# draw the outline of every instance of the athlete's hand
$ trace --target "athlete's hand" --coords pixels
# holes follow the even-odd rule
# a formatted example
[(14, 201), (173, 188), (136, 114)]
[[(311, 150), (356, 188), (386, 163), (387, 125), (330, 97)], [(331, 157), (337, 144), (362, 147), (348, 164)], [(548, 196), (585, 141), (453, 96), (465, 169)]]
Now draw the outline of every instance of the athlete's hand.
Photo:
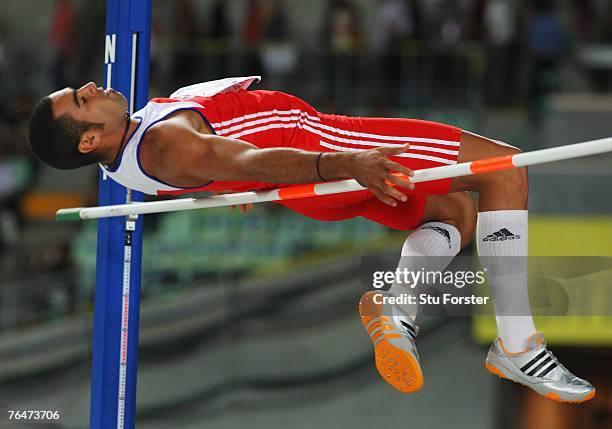
[(391, 148), (385, 147), (371, 150), (352, 153), (351, 173), (354, 179), (358, 181), (361, 185), (367, 188), (378, 198), (386, 204), (394, 207), (397, 206), (397, 201), (405, 202), (407, 199), (406, 195), (392, 185), (395, 185), (410, 190), (414, 189), (414, 184), (404, 179), (400, 178), (391, 173), (397, 172), (401, 173), (408, 177), (414, 177), (414, 171), (396, 162), (392, 161), (389, 157), (394, 155), (398, 155), (405, 152), (409, 149), (409, 144), (403, 146)]
[(247, 204), (244, 204), (229, 206), (233, 209), (240, 209), (241, 212), (245, 213), (252, 209), (255, 206), (251, 203)]
[[(252, 209), (255, 206), (251, 203), (247, 203), (247, 204), (234, 205), (228, 206), (232, 209), (240, 209), (241, 212), (245, 213)], [(211, 193), (214, 195), (219, 195), (230, 194), (233, 192), (229, 191), (215, 191)]]

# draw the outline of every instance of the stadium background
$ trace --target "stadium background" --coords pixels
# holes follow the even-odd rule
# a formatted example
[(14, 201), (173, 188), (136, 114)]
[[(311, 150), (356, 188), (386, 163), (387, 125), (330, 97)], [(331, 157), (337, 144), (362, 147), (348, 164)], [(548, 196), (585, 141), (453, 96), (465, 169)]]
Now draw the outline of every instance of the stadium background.
[[(357, 318), (360, 255), (398, 254), (405, 236), (360, 219), (339, 223), (317, 223), (268, 204), (245, 214), (227, 209), (149, 216), (145, 220), (142, 317), (138, 391), (139, 427), (224, 428), (240, 427), (363, 428), (381, 424), (433, 428), (612, 428), (611, 373), (612, 322), (604, 318), (553, 318), (537, 320), (563, 362), (598, 386), (598, 398), (580, 407), (559, 405), (489, 375), (484, 369), (485, 349), (493, 334), (491, 319), (425, 317), (419, 343), (427, 382), (422, 393), (403, 397), (383, 383), (374, 370), (370, 343)], [(602, 1), (436, 0), (353, 0), (271, 1), (155, 0), (150, 96), (162, 96), (185, 84), (227, 76), (263, 74), (261, 88), (283, 90), (302, 97), (321, 110), (345, 114), (417, 117), (450, 123), (528, 150), (611, 136), (612, 6)], [(0, 408), (60, 409), (62, 429), (87, 427), (96, 230), (95, 222), (60, 226), (51, 219), (56, 208), (96, 203), (96, 167), (69, 173), (49, 170), (29, 155), (26, 138), (28, 116), (34, 101), (43, 95), (62, 86), (102, 81), (105, 4), (100, 0), (2, 0), (0, 12)], [(607, 156), (531, 168), (531, 255), (612, 256), (612, 158)], [(0, 427), (14, 427), (2, 420)]]

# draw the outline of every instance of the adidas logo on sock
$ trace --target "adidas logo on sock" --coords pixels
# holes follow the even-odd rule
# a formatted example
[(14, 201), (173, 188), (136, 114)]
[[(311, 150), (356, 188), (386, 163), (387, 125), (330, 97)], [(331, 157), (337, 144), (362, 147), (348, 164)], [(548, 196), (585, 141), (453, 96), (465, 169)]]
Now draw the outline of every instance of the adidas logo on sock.
[(448, 243), (449, 249), (451, 249), (451, 237), (449, 231), (443, 228), (434, 226), (427, 226), (420, 228), (423, 229), (430, 229), (435, 231), (445, 237)]
[(482, 240), (485, 241), (503, 241), (519, 239), (522, 237), (518, 234), (514, 234), (506, 228), (504, 228), (494, 233), (489, 235)]

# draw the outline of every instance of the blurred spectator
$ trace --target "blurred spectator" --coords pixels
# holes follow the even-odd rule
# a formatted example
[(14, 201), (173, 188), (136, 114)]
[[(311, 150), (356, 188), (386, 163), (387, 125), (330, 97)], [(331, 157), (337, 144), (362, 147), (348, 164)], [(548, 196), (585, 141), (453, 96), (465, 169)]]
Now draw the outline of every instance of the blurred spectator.
[(23, 196), (35, 183), (40, 166), (39, 162), (31, 156), (28, 146), (26, 137), (30, 114), (33, 107), (33, 99), (31, 93), (23, 92), (14, 97), (5, 114), (5, 125), (1, 126), (2, 118), (0, 118), (0, 177), (0, 210), (3, 210), (4, 234), (0, 233), (10, 242), (15, 238), (24, 225), (24, 220), (20, 210), (20, 203)]
[(218, 79), (227, 75), (227, 63), (229, 43), (231, 28), (228, 16), (226, 0), (217, 0), (213, 5), (209, 13), (209, 22), (207, 36), (208, 40), (205, 64), (205, 68), (206, 72), (204, 80)]
[(466, 57), (461, 55), (457, 47), (464, 37), (466, 32), (464, 26), (466, 21), (460, 4), (454, 0), (439, 0), (436, 5), (432, 22), (431, 43), (427, 53), (431, 58), (429, 62), (431, 69), (426, 71), (429, 82), (433, 87), (428, 93), (428, 100), (446, 103), (459, 97), (458, 93), (465, 85), (469, 68)]
[(7, 69), (8, 68), (7, 63), (8, 55), (7, 50), (8, 29), (8, 22), (6, 18), (2, 4), (0, 4), (0, 105), (4, 105), (3, 99), (7, 91), (6, 87), (8, 82)]
[(464, 22), (460, 5), (454, 0), (438, 0), (434, 13), (433, 28), (434, 42), (447, 46), (451, 46), (455, 45), (461, 40), (464, 35)]
[[(74, 41), (74, 53), (76, 74), (72, 74), (70, 78), (76, 78), (76, 82), (71, 80), (68, 85), (73, 86), (85, 81), (92, 80), (99, 83), (103, 78), (103, 68), (100, 64), (100, 59), (103, 54), (102, 47), (100, 41), (105, 41), (105, 29), (106, 15), (105, 2), (88, 2), (80, 4), (76, 11), (76, 21), (74, 25), (76, 34), (78, 34)], [(92, 49), (92, 47), (100, 47), (97, 49)], [(102, 82), (98, 85), (104, 85)]]
[(517, 24), (517, 6), (515, 0), (488, 0), (485, 5), (483, 12), (484, 28), (487, 51), (488, 63), (486, 91), (485, 92), (489, 102), (493, 104), (502, 104), (507, 103), (515, 92), (518, 72), (516, 65), (517, 54), (516, 50)]
[(374, 28), (372, 31), (373, 47), (376, 53), (385, 53), (390, 51), (394, 48), (398, 48), (401, 42), (411, 37), (417, 37), (419, 33), (420, 19), (420, 10), (416, 1), (400, 0), (377, 0)]
[(357, 56), (360, 52), (362, 41), (362, 32), (356, 7), (349, 0), (329, 0), (324, 19), (323, 33), (324, 61), (326, 83), (325, 90), (325, 95), (328, 104), (327, 109), (334, 110), (342, 110), (344, 106), (340, 106), (339, 102), (346, 102), (348, 106), (353, 103), (352, 97), (353, 93), (352, 89), (358, 77), (358, 65)]
[(599, 42), (608, 44), (612, 43), (612, 4), (606, 4), (604, 8), (603, 17), (600, 22), (599, 27)]
[(486, 32), (486, 39), (489, 44), (493, 46), (507, 46), (513, 43), (516, 37), (517, 23), (517, 13), (516, 2), (512, 0), (489, 0), (486, 4), (484, 11), (484, 20)]
[(281, 0), (274, 0), (267, 2), (260, 0), (249, 0), (241, 32), (243, 44), (246, 52), (242, 56), (242, 65), (246, 74), (259, 75), (265, 75), (267, 84), (272, 88), (280, 86), (282, 79), (287, 77), (296, 70), (299, 56), (298, 49), (292, 39), (289, 27), (289, 19), (286, 8), (286, 4)]
[(277, 87), (281, 84), (280, 80), (287, 77), (296, 70), (298, 61), (298, 48), (292, 40), (289, 28), (289, 19), (286, 8), (286, 3), (282, 0), (273, 0), (265, 12), (263, 30), (263, 43), (260, 48), (260, 55), (264, 73), (268, 76), (272, 87)]
[(23, 195), (30, 183), (31, 175), (30, 163), (31, 159), (20, 150), (22, 146), (20, 140), (21, 134), (18, 126), (6, 123), (1, 126), (0, 133), (0, 251), (6, 246), (16, 244), (23, 221), (19, 208), (19, 204)]
[(198, 47), (201, 42), (201, 26), (197, 11), (192, 0), (177, 0), (175, 6), (174, 29), (173, 40), (174, 44), (173, 55), (171, 70), (171, 75), (176, 84), (172, 86), (176, 88), (195, 83), (201, 81), (201, 70), (200, 66), (203, 58), (198, 51)]
[(227, 13), (227, 2), (223, 0), (217, 0), (211, 8), (210, 17), (209, 33), (208, 36), (214, 39), (227, 39), (230, 35), (230, 24)]
[(262, 75), (262, 67), (259, 52), (263, 38), (265, 19), (265, 12), (261, 0), (248, 0), (247, 11), (242, 31), (243, 43), (247, 52), (243, 56), (245, 74), (254, 75)]
[(39, 272), (38, 287), (33, 290), (33, 296), (29, 296), (28, 300), (36, 306), (35, 313), (44, 320), (62, 317), (75, 314), (81, 297), (79, 293), (79, 285), (76, 266), (72, 258), (69, 242), (61, 242), (50, 245), (31, 255), (29, 264)]
[(376, 75), (382, 77), (382, 82), (379, 82), (379, 86), (388, 90), (384, 92), (385, 104), (392, 106), (398, 106), (402, 79), (402, 72), (407, 73), (412, 71), (402, 67), (402, 44), (410, 39), (415, 40), (420, 36), (421, 13), (418, 2), (414, 0), (377, 0), (374, 27), (372, 33), (372, 46), (375, 55), (380, 56), (379, 69)]
[(570, 13), (573, 30), (573, 34), (577, 42), (590, 42), (593, 38), (595, 26), (595, 12), (591, 0), (571, 0), (569, 7), (570, 7)]
[(76, 15), (74, 7), (70, 0), (56, 0), (49, 35), (50, 42), (53, 50), (53, 56), (51, 68), (51, 75), (52, 83), (55, 88), (60, 88), (69, 85), (71, 80), (70, 71), (75, 50), (75, 38), (76, 34), (75, 27), (75, 17)]
[(488, 5), (490, 0), (475, 0), (472, 8), (473, 12), (473, 29), (471, 35), (474, 40), (478, 42), (485, 42), (487, 34), (485, 18), (485, 11)]
[(539, 118), (545, 95), (558, 87), (559, 75), (559, 67), (563, 57), (568, 51), (568, 34), (556, 11), (556, 0), (536, 0), (533, 5), (535, 10), (527, 25), (527, 46), (529, 57), (529, 73), (528, 100), (531, 108), (532, 118), (536, 123)]
[(582, 46), (583, 52), (583, 61), (584, 59), (584, 51), (590, 48), (596, 50), (588, 55), (588, 60), (584, 61), (585, 70), (588, 75), (590, 85), (592, 89), (598, 92), (607, 92), (611, 90), (612, 84), (612, 64), (607, 60), (612, 49), (612, 4), (607, 4), (603, 6), (598, 24), (596, 26), (596, 38), (593, 34), (594, 43), (590, 46)]
[(265, 8), (263, 32), (265, 42), (280, 43), (286, 42), (290, 38), (289, 23), (289, 16), (286, 8), (286, 4), (281, 0), (273, 0), (267, 4), (267, 8)]

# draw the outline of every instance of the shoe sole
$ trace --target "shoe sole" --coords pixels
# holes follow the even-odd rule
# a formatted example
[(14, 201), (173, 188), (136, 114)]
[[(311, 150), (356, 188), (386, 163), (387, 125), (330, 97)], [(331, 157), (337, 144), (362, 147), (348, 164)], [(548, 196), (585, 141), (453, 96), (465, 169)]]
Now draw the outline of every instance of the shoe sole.
[[(592, 399), (596, 396), (596, 390), (594, 389), (586, 395), (582, 399), (570, 400), (562, 399), (559, 395), (552, 392), (545, 394), (540, 394), (535, 390), (533, 391), (537, 393), (542, 396), (560, 403), (570, 403), (577, 404), (585, 402)], [(486, 361), (485, 365), (486, 369), (492, 374), (504, 379), (520, 384), (524, 386), (529, 387), (529, 386), (525, 384), (518, 381), (513, 380), (505, 375), (503, 371), (494, 365)]]
[[(382, 314), (382, 305), (373, 303), (373, 297), (377, 292), (368, 292), (361, 299), (359, 303), (359, 311), (362, 324), (368, 333), (374, 345), (376, 367), (383, 380), (402, 393), (412, 393), (417, 391), (422, 388), (424, 382), (422, 371), (418, 362), (410, 353), (391, 344), (389, 339), (402, 337), (402, 335), (388, 332), (394, 329), (391, 324), (385, 324), (391, 320)], [(381, 321), (370, 326), (370, 330), (368, 332), (368, 325), (373, 319), (378, 317)], [(382, 331), (370, 334), (375, 328), (382, 325)], [(375, 342), (380, 336), (385, 337), (376, 344)], [(390, 326), (387, 330), (385, 325)]]

